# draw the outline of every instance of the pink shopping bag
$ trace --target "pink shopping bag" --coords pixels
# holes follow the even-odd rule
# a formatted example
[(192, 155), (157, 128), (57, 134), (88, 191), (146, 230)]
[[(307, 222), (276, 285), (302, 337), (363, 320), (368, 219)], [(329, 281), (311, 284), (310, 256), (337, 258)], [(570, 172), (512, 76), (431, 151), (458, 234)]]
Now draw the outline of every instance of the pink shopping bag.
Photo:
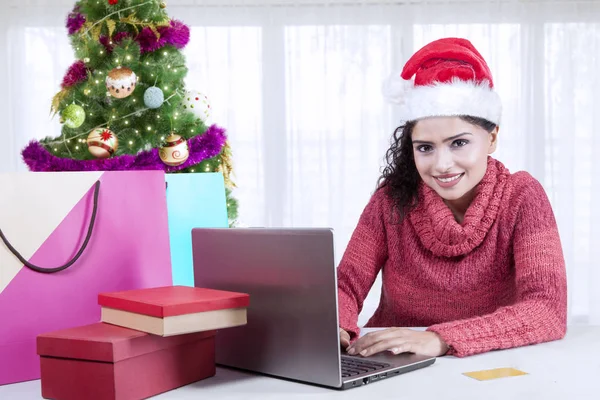
[(133, 171), (129, 172), (72, 172), (0, 174), (0, 309), (0, 385), (40, 378), (39, 358), (36, 354), (36, 336), (42, 333), (98, 322), (100, 318), (100, 308), (97, 303), (97, 293), (151, 287), (172, 285), (172, 279), (164, 172), (158, 171)]

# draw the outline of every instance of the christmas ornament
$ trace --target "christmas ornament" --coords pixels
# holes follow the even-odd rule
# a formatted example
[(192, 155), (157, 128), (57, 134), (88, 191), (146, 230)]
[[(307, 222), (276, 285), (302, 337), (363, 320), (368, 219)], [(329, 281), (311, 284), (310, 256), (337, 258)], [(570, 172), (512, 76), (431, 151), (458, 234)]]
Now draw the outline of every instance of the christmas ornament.
[(107, 158), (114, 154), (118, 147), (118, 140), (115, 134), (108, 129), (102, 128), (97, 128), (90, 133), (87, 140), (88, 149), (92, 155), (98, 158)]
[(203, 122), (207, 120), (210, 115), (211, 107), (207, 96), (197, 91), (186, 91), (181, 105), (184, 110), (191, 112), (196, 116), (202, 120)]
[(73, 35), (81, 29), (86, 22), (86, 18), (80, 13), (79, 14), (80, 7), (76, 6), (72, 12), (67, 16), (66, 26), (68, 30), (69, 35)]
[(163, 9), (165, 9), (167, 6), (166, 2), (161, 2), (160, 4), (160, 8)]
[(169, 166), (178, 166), (184, 163), (188, 159), (189, 155), (189, 150), (187, 142), (185, 139), (174, 133), (171, 133), (166, 139), (165, 145), (160, 148), (159, 152), (159, 156), (163, 163)]
[(121, 99), (127, 97), (133, 93), (137, 83), (137, 76), (132, 70), (126, 67), (119, 67), (110, 71), (106, 79), (106, 86), (108, 90), (113, 97)]
[(159, 108), (163, 104), (164, 100), (164, 95), (163, 91), (159, 88), (154, 86), (147, 89), (144, 94), (144, 102), (147, 107), (153, 109)]
[(61, 119), (67, 127), (72, 128), (78, 128), (84, 123), (86, 116), (84, 109), (80, 106), (76, 104), (71, 104), (64, 109), (61, 115)]
[(119, 0), (108, 0), (108, 3), (111, 5), (117, 5)]

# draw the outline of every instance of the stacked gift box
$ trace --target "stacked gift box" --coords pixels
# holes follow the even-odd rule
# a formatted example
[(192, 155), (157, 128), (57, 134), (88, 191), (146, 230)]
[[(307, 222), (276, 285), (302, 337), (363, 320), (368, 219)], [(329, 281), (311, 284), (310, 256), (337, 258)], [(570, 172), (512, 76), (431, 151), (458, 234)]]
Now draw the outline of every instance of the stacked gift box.
[(99, 305), (102, 310), (102, 322), (43, 334), (37, 337), (37, 350), (40, 357), (42, 392), (43, 398), (59, 400), (81, 399), (96, 400), (130, 400), (147, 398), (215, 375), (215, 337), (217, 330), (246, 324), (246, 310), (249, 304), (248, 294), (182, 286), (165, 287), (99, 294)]

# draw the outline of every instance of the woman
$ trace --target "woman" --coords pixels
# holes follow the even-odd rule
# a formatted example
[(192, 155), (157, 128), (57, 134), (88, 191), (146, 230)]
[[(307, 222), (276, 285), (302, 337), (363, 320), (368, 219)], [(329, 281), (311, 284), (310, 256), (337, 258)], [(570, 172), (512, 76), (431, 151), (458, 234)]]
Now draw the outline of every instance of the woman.
[[(556, 223), (549, 201), (541, 184), (526, 172), (511, 173), (498, 161), (489, 156), (496, 149), (502, 104), (493, 88), (491, 73), (485, 61), (468, 40), (446, 37), (428, 44), (412, 56), (400, 74), (406, 81), (416, 76), (403, 98), (404, 125), (397, 129), (378, 188), (363, 212), (338, 268), (340, 327), (341, 342), (349, 354), (368, 356), (383, 351), (397, 353), (410, 352), (433, 356), (448, 354), (458, 357), (560, 339), (565, 336), (567, 300), (565, 265)], [(382, 291), (379, 305), (366, 327), (393, 327), (368, 334), (358, 339), (357, 319), (366, 296), (380, 270), (382, 274)], [(404, 327), (428, 327), (425, 331), (410, 330)]]

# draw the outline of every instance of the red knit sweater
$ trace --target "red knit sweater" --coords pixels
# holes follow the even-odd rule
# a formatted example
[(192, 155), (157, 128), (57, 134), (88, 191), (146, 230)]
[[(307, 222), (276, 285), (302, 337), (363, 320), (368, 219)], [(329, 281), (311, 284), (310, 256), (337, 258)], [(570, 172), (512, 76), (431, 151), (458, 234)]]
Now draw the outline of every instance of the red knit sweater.
[(382, 273), (382, 290), (380, 304), (366, 327), (425, 327), (439, 334), (450, 347), (449, 354), (461, 357), (497, 349), (503, 349), (560, 339), (566, 332), (567, 295), (565, 265), (555, 218), (547, 197), (541, 184), (525, 171), (512, 174), (498, 161), (490, 157), (485, 175), (477, 188), (477, 192), (465, 215), (462, 224), (457, 223), (451, 211), (435, 191), (422, 183), (419, 189), (419, 203), (401, 223), (392, 217), (393, 202), (383, 189), (376, 191), (362, 214), (338, 268), (340, 326), (349, 332), (354, 340), (359, 332), (357, 321), (363, 303), (380, 269)]

